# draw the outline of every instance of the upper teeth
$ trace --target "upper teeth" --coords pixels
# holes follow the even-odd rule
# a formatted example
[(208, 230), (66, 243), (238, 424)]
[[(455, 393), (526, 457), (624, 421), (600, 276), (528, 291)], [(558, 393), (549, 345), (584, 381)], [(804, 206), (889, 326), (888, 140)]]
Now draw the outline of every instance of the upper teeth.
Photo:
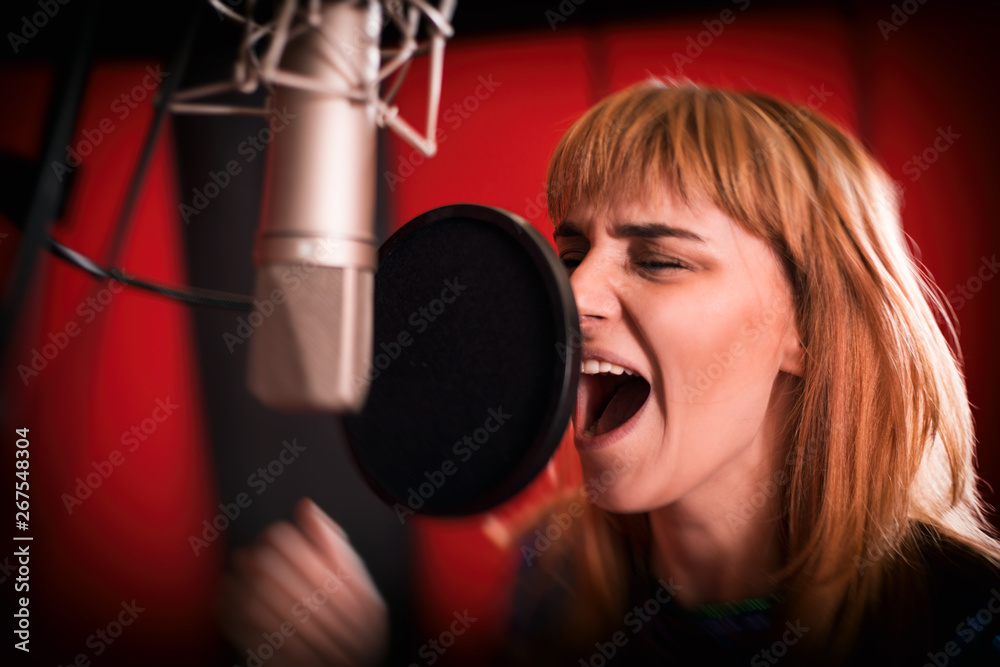
[(634, 375), (633, 371), (626, 369), (625, 368), (608, 362), (590, 359), (581, 362), (581, 373), (588, 374), (610, 373), (616, 375), (620, 375), (624, 373), (628, 375)]

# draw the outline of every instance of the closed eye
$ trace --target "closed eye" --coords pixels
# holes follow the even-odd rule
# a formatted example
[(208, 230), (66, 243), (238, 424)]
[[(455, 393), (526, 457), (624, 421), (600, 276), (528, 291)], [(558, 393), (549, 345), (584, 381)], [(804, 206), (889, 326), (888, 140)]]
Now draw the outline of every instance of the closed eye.
[[(643, 271), (654, 272), (681, 269), (689, 269), (689, 266), (676, 260), (647, 260), (638, 262), (637, 261), (636, 266)], [(583, 260), (583, 256), (578, 253), (568, 253), (561, 256), (560, 259), (567, 270), (571, 271), (579, 266)]]
[(565, 267), (570, 271), (575, 268), (579, 266), (582, 261), (583, 257), (575, 255), (565, 255), (560, 257), (560, 259)]
[(685, 269), (689, 268), (687, 265), (677, 261), (669, 260), (657, 260), (655, 261), (647, 261), (637, 262), (637, 266), (645, 270), (650, 270)]
[(636, 259), (635, 264), (640, 272), (648, 274), (657, 274), (674, 273), (675, 271), (690, 270), (691, 266), (679, 260), (672, 257), (657, 257), (659, 258), (641, 259)]

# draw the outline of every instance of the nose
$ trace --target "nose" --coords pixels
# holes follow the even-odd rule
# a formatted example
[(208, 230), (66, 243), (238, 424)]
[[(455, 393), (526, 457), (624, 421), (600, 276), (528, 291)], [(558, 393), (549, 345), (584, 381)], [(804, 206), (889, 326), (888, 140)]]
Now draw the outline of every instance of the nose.
[(584, 334), (603, 324), (614, 320), (620, 311), (620, 306), (615, 285), (613, 260), (592, 249), (571, 273), (571, 284), (580, 320), (580, 327)]

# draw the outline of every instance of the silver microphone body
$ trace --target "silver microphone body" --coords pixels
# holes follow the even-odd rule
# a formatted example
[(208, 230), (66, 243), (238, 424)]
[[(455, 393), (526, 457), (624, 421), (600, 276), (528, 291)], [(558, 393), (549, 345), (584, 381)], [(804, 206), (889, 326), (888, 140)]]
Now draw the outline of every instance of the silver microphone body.
[[(359, 412), (366, 398), (372, 346), (374, 273), (377, 260), (377, 241), (374, 231), (377, 149), (375, 111), (369, 104), (342, 96), (283, 86), (277, 90), (275, 109), (288, 119), (269, 145), (261, 221), (255, 253), (256, 272), (255, 301), (262, 320), (250, 340), (248, 383), (251, 392), (266, 405), (288, 411)], [(343, 1), (323, 5), (321, 25), (288, 45), (280, 67), (283, 71), (302, 75), (336, 90), (361, 90), (376, 85), (379, 63), (378, 4)]]

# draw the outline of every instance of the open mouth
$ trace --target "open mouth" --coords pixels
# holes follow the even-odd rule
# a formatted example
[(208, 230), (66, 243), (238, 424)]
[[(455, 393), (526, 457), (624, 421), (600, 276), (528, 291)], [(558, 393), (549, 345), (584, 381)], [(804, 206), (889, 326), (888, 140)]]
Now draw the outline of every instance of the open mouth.
[(598, 437), (620, 428), (636, 415), (645, 403), (650, 393), (650, 385), (643, 377), (633, 370), (604, 361), (587, 359), (581, 363), (581, 373), (578, 391), (575, 425), (578, 433), (588, 438)]

